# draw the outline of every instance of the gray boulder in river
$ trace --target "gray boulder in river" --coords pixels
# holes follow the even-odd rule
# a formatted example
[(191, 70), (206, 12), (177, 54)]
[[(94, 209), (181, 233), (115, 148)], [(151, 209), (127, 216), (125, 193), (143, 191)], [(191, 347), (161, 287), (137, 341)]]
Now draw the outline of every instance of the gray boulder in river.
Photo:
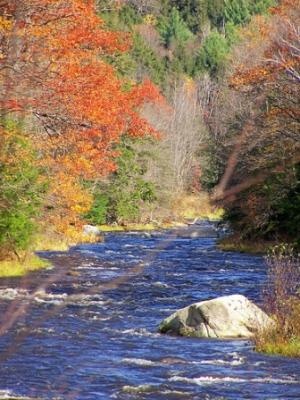
[(83, 233), (87, 235), (101, 236), (99, 235), (101, 235), (101, 231), (96, 226), (90, 225), (84, 225), (83, 228)]
[(257, 306), (242, 295), (231, 295), (221, 297), (214, 299), (195, 303), (177, 311), (167, 318), (160, 324), (159, 329), (161, 333), (177, 334), (183, 336), (191, 336), (195, 337), (228, 339), (231, 338), (251, 338), (256, 332), (272, 326), (273, 322), (271, 318)]

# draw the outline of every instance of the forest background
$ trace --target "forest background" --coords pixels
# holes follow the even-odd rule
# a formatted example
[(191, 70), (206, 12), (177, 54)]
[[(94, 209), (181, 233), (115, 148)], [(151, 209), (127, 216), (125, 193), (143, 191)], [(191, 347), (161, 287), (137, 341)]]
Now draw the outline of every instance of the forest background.
[(300, 209), (299, 104), (299, 0), (245, 0), (149, 0), (99, 1), (69, 0), (15, 1), (0, 2), (0, 49), (1, 115), (0, 136), (0, 259), (25, 258), (32, 248), (43, 247), (41, 236), (45, 236), (48, 244), (61, 238), (71, 243), (82, 240), (82, 225), (89, 222), (93, 225), (167, 222), (186, 217), (209, 216), (212, 205), (223, 208), (233, 230), (242, 240), (280, 242), (292, 242), (295, 247), (299, 246)]

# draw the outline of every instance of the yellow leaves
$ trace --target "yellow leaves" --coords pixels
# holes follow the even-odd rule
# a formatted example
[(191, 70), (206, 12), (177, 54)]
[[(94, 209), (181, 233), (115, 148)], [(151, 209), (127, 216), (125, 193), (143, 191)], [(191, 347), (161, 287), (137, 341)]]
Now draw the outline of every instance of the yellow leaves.
[(298, 0), (282, 0), (278, 6), (277, 7), (273, 7), (271, 10), (274, 15), (277, 15), (284, 16), (289, 14), (290, 10), (299, 10), (300, 5), (300, 1)]
[(58, 232), (66, 234), (72, 225), (73, 226), (80, 225), (80, 215), (86, 212), (90, 209), (92, 202), (92, 196), (85, 190), (81, 187), (76, 178), (62, 172), (60, 172), (52, 179), (48, 197), (50, 204), (48, 205), (55, 209), (55, 213), (50, 215), (50, 220)]
[(264, 15), (260, 15), (258, 14), (253, 17), (253, 26), (254, 30), (256, 27), (257, 34), (260, 35), (260, 40), (267, 38), (270, 34), (272, 30), (272, 28), (269, 21), (268, 20)]
[(280, 74), (286, 71), (286, 76), (297, 79), (298, 73), (299, 58), (295, 50), (298, 46), (299, 40), (296, 27), (297, 27), (299, 18), (295, 9), (295, 4), (300, 2), (300, 1), (284, 0), (274, 11), (274, 15), (270, 18), (262, 16), (257, 16), (253, 18), (249, 26), (243, 30), (243, 35), (245, 39), (245, 43), (243, 43), (244, 53), (247, 55), (244, 62), (245, 65), (238, 65), (235, 69), (235, 73), (230, 79), (230, 84), (236, 88), (245, 85), (256, 85), (263, 82), (267, 83), (276, 82)]
[[(90, 209), (91, 197), (80, 185), (80, 181), (98, 178), (115, 169), (113, 148), (123, 133), (129, 133), (139, 136), (154, 132), (135, 110), (146, 101), (153, 101), (159, 97), (158, 92), (149, 82), (139, 86), (133, 84), (131, 89), (123, 90), (124, 84), (117, 76), (113, 68), (101, 59), (101, 55), (126, 50), (130, 43), (128, 34), (107, 31), (96, 13), (94, 0), (19, 0), (9, 7), (10, 20), (0, 16), (0, 29), (4, 37), (3, 43), (9, 45), (0, 46), (0, 58), (7, 58), (9, 63), (9, 55), (13, 54), (12, 61), (18, 68), (10, 68), (11, 93), (19, 102), (13, 102), (9, 98), (1, 103), (6, 113), (22, 113), (22, 118), (32, 121), (32, 111), (37, 117), (33, 125), (34, 142), (39, 155), (39, 163), (52, 182), (49, 192), (47, 218), (61, 231), (71, 224), (77, 224), (81, 214)], [(150, 25), (155, 23), (155, 17), (150, 16), (146, 19)], [(15, 40), (9, 40), (11, 26)], [(0, 81), (7, 76), (0, 74)]]
[(192, 95), (196, 90), (196, 86), (195, 82), (192, 77), (185, 76), (184, 79), (184, 86), (188, 94)]
[[(26, 27), (26, 29), (25, 31), (27, 35), (30, 34), (30, 36), (38, 38), (48, 37), (48, 36), (51, 31), (52, 30), (48, 27), (47, 29), (46, 27), (37, 25), (37, 26)], [(53, 31), (52, 32), (53, 34)]]
[(4, 16), (0, 16), (0, 32), (10, 31), (12, 28), (12, 21), (8, 19)]
[(155, 26), (157, 23), (157, 18), (152, 14), (148, 14), (144, 16), (143, 21), (146, 25)]
[(32, 152), (28, 145), (27, 147), (27, 142), (23, 135), (14, 127), (9, 127), (5, 129), (0, 128), (0, 162), (7, 166), (10, 165), (10, 168), (13, 168), (16, 163), (16, 159), (23, 160), (27, 160), (32, 158)]
[(267, 67), (261, 66), (259, 66), (246, 70), (243, 67), (237, 68), (237, 72), (230, 78), (230, 82), (231, 86), (237, 88), (246, 85), (250, 85), (254, 83), (258, 83), (266, 79), (269, 75), (269, 71)]

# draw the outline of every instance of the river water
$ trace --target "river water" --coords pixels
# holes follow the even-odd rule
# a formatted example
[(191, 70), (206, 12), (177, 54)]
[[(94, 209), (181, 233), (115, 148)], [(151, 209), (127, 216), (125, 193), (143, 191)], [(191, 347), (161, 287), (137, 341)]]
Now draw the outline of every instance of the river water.
[(263, 259), (258, 256), (226, 252), (216, 249), (216, 231), (212, 224), (203, 223), (171, 232), (107, 234), (104, 243), (74, 247), (68, 252), (42, 254), (54, 264), (55, 268), (36, 273), (25, 279), (6, 279), (0, 281), (0, 309), (3, 329), (8, 329), (0, 338), (0, 399), (17, 398), (61, 399), (180, 400), (300, 399), (300, 360), (265, 356), (254, 352), (249, 341), (223, 341), (165, 336), (157, 333), (158, 323), (174, 311), (193, 302), (234, 293), (243, 294), (259, 304), (261, 286), (266, 278)]

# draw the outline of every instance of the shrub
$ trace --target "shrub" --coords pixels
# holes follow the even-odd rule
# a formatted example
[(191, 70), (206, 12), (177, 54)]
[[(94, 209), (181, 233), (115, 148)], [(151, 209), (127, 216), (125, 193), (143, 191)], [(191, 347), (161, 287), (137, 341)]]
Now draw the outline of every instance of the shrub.
[(225, 0), (225, 7), (224, 11), (225, 19), (228, 21), (232, 22), (236, 25), (243, 24), (249, 22), (251, 16), (247, 0)]
[(256, 346), (258, 350), (268, 352), (274, 354), (278, 353), (283, 355), (300, 357), (300, 322), (299, 318), (300, 312), (300, 258), (299, 254), (294, 254), (293, 248), (289, 245), (282, 244), (274, 247), (271, 253), (267, 258), (267, 284), (264, 293), (264, 298), (266, 311), (275, 319), (275, 326), (271, 329), (263, 333), (256, 337)]
[(267, 308), (270, 313), (275, 316), (283, 330), (283, 335), (289, 335), (300, 334), (300, 321), (293, 321), (294, 306), (300, 301), (300, 260), (299, 255), (295, 255), (292, 247), (287, 244), (280, 244), (282, 245), (275, 246), (267, 258), (267, 273), (268, 271), (267, 285), (264, 294)]
[(251, 15), (256, 14), (262, 14), (266, 12), (269, 8), (275, 4), (275, 0), (225, 0), (224, 4), (225, 6), (223, 11), (225, 16), (226, 21), (232, 22), (236, 25), (244, 24), (250, 22)]
[(100, 192), (96, 192), (94, 195), (94, 201), (91, 209), (84, 217), (91, 223), (95, 225), (102, 225), (106, 223), (107, 214), (108, 212), (109, 198), (107, 194), (104, 194)]

